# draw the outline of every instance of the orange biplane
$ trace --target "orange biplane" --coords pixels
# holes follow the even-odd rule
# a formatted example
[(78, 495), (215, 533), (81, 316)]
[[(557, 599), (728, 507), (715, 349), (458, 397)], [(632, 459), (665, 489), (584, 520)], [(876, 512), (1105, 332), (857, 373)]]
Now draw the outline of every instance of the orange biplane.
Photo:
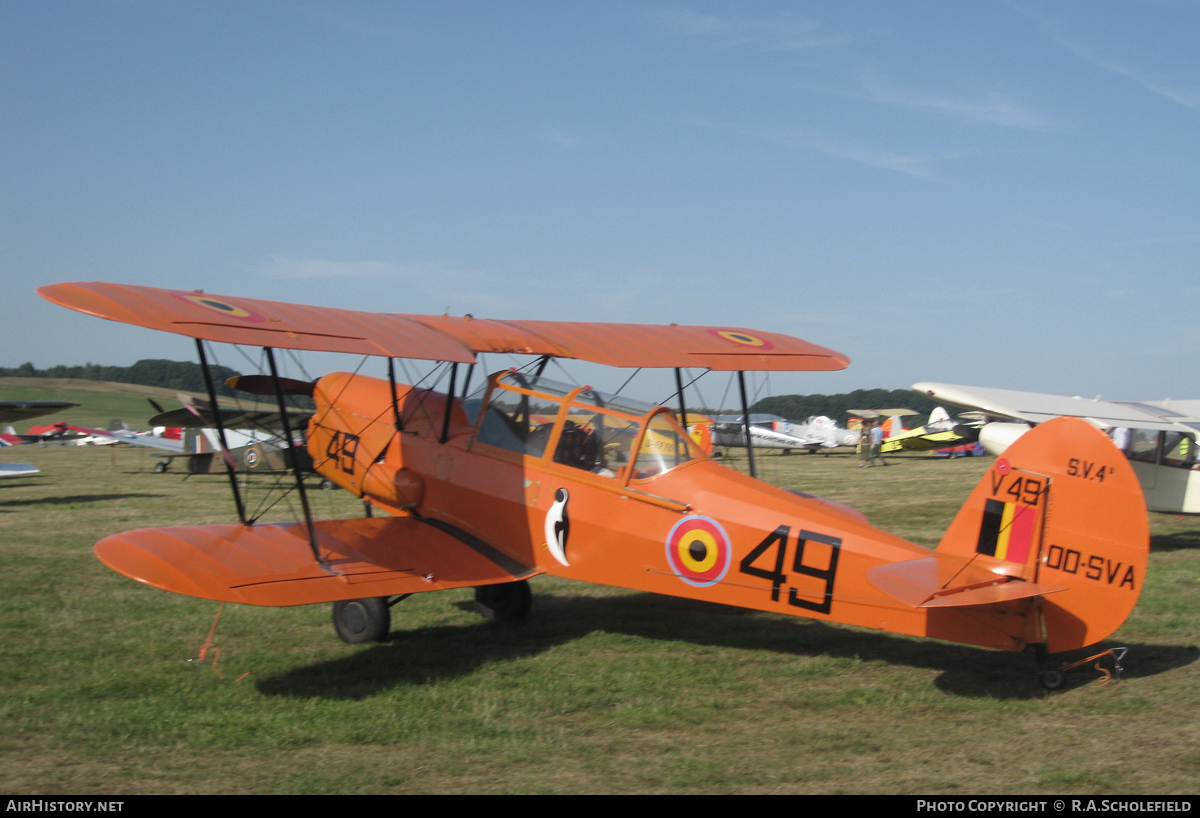
[[(95, 550), (106, 566), (151, 586), (207, 599), (272, 606), (333, 602), (336, 632), (347, 642), (383, 640), (390, 630), (390, 606), (412, 593), (473, 586), (480, 611), (496, 619), (520, 619), (530, 611), (529, 577), (543, 574), (1012, 651), (1034, 648), (1045, 687), (1061, 685), (1063, 667), (1050, 664), (1047, 656), (1107, 639), (1129, 616), (1142, 590), (1149, 551), (1148, 521), (1137, 478), (1109, 438), (1077, 418), (1049, 420), (1022, 437), (986, 472), (934, 551), (873, 528), (861, 513), (835, 502), (777, 488), (710, 461), (681, 427), (673, 410), (549, 381), (537, 372), (503, 371), (471, 395), (457, 374), (480, 353), (512, 353), (634, 367), (675, 367), (681, 417), (687, 417), (679, 369), (746, 370), (837, 370), (849, 364), (841, 354), (786, 335), (726, 328), (514, 321), (370, 313), (103, 283), (43, 286), (38, 293), (55, 303), (103, 318), (192, 336), (207, 372), (204, 341), (262, 346), (272, 375), (256, 387), (277, 397), (285, 439), (292, 440), (284, 393), (310, 392), (317, 408), (308, 421), (306, 444), (316, 471), (392, 516), (336, 520), (313, 520), (300, 473), (295, 476), (305, 520), (271, 525), (248, 520), (230, 469), (240, 524), (144, 529), (109, 536)], [(308, 384), (278, 377), (273, 348), (331, 351), (387, 357), (388, 379), (336, 372)], [(394, 357), (444, 362), (450, 386), (442, 392), (395, 382)]]

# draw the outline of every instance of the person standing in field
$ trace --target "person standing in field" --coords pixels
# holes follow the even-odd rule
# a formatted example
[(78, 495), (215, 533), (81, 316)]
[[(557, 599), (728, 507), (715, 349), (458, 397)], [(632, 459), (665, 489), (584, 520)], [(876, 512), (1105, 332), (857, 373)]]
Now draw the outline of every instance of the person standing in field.
[(878, 459), (879, 464), (884, 466), (888, 465), (881, 455), (881, 446), (884, 438), (884, 434), (882, 424), (873, 425), (870, 431), (870, 443), (867, 467), (873, 466)]

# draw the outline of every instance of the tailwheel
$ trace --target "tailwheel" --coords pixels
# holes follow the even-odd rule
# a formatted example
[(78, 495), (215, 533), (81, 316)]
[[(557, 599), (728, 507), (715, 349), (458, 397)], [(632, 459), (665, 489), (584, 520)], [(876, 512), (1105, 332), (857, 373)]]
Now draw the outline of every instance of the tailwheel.
[(1037, 676), (1039, 682), (1047, 691), (1053, 691), (1062, 688), (1065, 680), (1065, 670), (1061, 664), (1055, 664), (1051, 660), (1044, 644), (1040, 643), (1030, 646), (1038, 667)]
[(481, 615), (490, 620), (505, 622), (518, 622), (524, 620), (529, 614), (532, 603), (531, 592), (527, 581), (522, 581), (477, 587), (475, 591), (475, 608)]
[(1063, 670), (1051, 667), (1043, 667), (1038, 673), (1038, 677), (1039, 681), (1045, 689), (1051, 691), (1060, 689), (1063, 685), (1065, 679)]
[(334, 602), (332, 608), (332, 613), (335, 630), (342, 641), (352, 644), (385, 641), (390, 631), (390, 610), (386, 596)]

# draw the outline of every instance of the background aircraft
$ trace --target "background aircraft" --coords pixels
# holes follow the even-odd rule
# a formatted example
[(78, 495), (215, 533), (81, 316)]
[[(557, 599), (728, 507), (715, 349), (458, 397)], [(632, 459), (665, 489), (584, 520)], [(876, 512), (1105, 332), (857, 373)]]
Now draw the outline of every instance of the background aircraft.
[[(391, 605), (416, 592), (474, 586), (478, 608), (496, 619), (522, 619), (531, 607), (527, 578), (541, 574), (1013, 651), (1034, 647), (1045, 687), (1061, 686), (1063, 666), (1049, 663), (1044, 654), (1084, 647), (1108, 637), (1130, 614), (1141, 591), (1149, 550), (1148, 525), (1137, 482), (1122, 468), (1102, 480), (1071, 480), (1063, 454), (1107, 468), (1119, 454), (1106, 437), (1076, 418), (1052, 420), (1030, 434), (984, 475), (934, 552), (886, 533), (846, 506), (767, 485), (706, 458), (677, 423), (675, 411), (509, 369), (491, 375), (484, 390), (459, 395), (457, 365), (474, 363), (478, 352), (511, 351), (632, 367), (675, 367), (693, 367), (737, 371), (745, 408), (743, 369), (830, 370), (847, 366), (846, 356), (792, 337), (733, 328), (498, 321), (442, 316), (393, 316), (101, 283), (44, 286), (38, 292), (55, 303), (102, 317), (197, 337), (202, 366), (208, 364), (202, 340), (261, 344), (271, 370), (285, 439), (294, 440), (275, 361), (274, 346), (445, 361), (446, 392), (396, 383), (391, 366), (387, 380), (339, 371), (316, 380), (306, 446), (318, 472), (394, 517), (315, 521), (298, 469), (295, 482), (305, 518), (295, 523), (259, 524), (246, 517), (231, 464), (228, 470), (241, 524), (144, 529), (110, 536), (96, 545), (97, 556), (112, 569), (155, 587), (209, 599), (275, 606), (333, 602), (335, 628), (346, 642), (386, 639)], [(222, 424), (209, 378), (213, 415)]]
[[(227, 450), (223, 446), (209, 402), (180, 393), (178, 397), (185, 405), (181, 409), (166, 411), (154, 399), (149, 401), (158, 412), (149, 422), (153, 429), (147, 432), (133, 432), (127, 425), (116, 422), (107, 430), (58, 424), (61, 431), (70, 430), (79, 434), (76, 445), (95, 442), (101, 444), (123, 443), (160, 450), (167, 454), (154, 454), (160, 459), (153, 469), (160, 473), (168, 471), (177, 457), (185, 460), (187, 474), (225, 473), (226, 452), (238, 471), (263, 473), (290, 470), (295, 460), (291, 448), (279, 434), (279, 411), (237, 410), (221, 409)], [(302, 449), (298, 449), (302, 470), (312, 470), (311, 462)], [(296, 421), (303, 423), (308, 417), (298, 413)], [(312, 384), (305, 385), (311, 394)]]
[(847, 413), (861, 420), (869, 420), (874, 421), (891, 419), (917, 415), (918, 413), (910, 409), (902, 408), (893, 408), (891, 409), (874, 410), (866, 409), (847, 409)]
[[(63, 401), (0, 401), (0, 423), (9, 424), (42, 416), (77, 406), (79, 404)], [(2, 463), (0, 467), (0, 477), (26, 476), (40, 473), (39, 469), (32, 463)], [(0, 446), (16, 445), (28, 441), (9, 429), (0, 438)]]
[(944, 408), (938, 407), (932, 411), (926, 424), (911, 430), (902, 427), (888, 435), (881, 445), (881, 452), (886, 453), (904, 450), (913, 451), (930, 451), (948, 449), (974, 443), (978, 438), (978, 429), (981, 424), (961, 423), (952, 419)]
[[(1127, 458), (1143, 489), (1147, 508), (1156, 512), (1200, 514), (1200, 454), (1197, 450), (1197, 434), (1200, 430), (1200, 401), (1124, 402), (997, 389), (924, 382), (912, 385), (914, 390), (944, 402), (973, 409), (985, 423), (979, 431), (979, 442), (992, 454), (1002, 454), (1032, 427), (1055, 417), (1067, 416), (1082, 418), (1108, 433)], [(1096, 479), (1088, 464), (1075, 466), (1086, 479)]]
[(166, 436), (160, 432), (153, 430), (142, 432), (136, 432), (130, 429), (127, 424), (122, 423), (118, 428), (112, 428), (105, 430), (85, 427), (69, 426), (72, 430), (85, 433), (96, 440), (104, 440), (111, 443), (125, 443), (130, 445), (154, 448), (174, 452), (183, 452), (183, 442), (179, 438)]
[[(281, 432), (282, 421), (279, 410), (213, 408), (210, 402), (180, 394), (179, 398), (185, 405), (181, 409), (165, 411), (156, 403), (159, 413), (149, 420), (154, 427), (178, 430), (179, 437), (169, 449), (173, 454), (157, 456), (163, 458), (155, 466), (156, 472), (166, 472), (178, 457), (184, 458), (188, 474), (216, 474), (225, 472), (227, 463), (232, 462), (236, 471), (263, 473), (288, 471), (298, 462), (302, 471), (312, 471), (312, 462), (305, 449), (291, 446)], [(290, 394), (311, 394), (314, 384), (291, 381)], [(239, 389), (238, 382), (257, 388), (261, 388), (261, 381), (254, 378), (230, 378), (229, 386)], [(301, 429), (307, 421), (310, 413), (296, 412), (293, 416), (295, 424)]]
[[(806, 450), (810, 452), (842, 446), (856, 446), (861, 435), (859, 431), (842, 428), (833, 420), (824, 416), (813, 416), (802, 422), (790, 421), (775, 415), (755, 414), (750, 416), (750, 432), (752, 444), (755, 448), (782, 449), (785, 453), (795, 450)], [(741, 418), (735, 415), (723, 415), (716, 418), (713, 425), (713, 445), (727, 447), (745, 447), (744, 425)]]

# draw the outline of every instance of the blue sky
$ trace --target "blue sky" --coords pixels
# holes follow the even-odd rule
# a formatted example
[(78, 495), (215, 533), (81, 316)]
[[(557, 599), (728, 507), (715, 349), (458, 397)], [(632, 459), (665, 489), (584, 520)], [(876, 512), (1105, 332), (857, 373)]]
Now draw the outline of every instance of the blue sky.
[(1054, 2), (452, 2), (50, 1), (0, 4), (0, 263), (5, 287), (1, 365), (126, 364), (143, 357), (194, 358), (190, 341), (80, 316), (42, 301), (32, 290), (59, 281), (104, 280), (369, 310), (537, 319), (691, 323), (784, 331), (845, 352), (854, 360), (845, 372), (773, 376), (774, 394), (902, 387), (925, 380), (1118, 398), (1200, 398), (1185, 374), (1200, 354), (1200, 55), (1200, 3), (1189, 0)]

